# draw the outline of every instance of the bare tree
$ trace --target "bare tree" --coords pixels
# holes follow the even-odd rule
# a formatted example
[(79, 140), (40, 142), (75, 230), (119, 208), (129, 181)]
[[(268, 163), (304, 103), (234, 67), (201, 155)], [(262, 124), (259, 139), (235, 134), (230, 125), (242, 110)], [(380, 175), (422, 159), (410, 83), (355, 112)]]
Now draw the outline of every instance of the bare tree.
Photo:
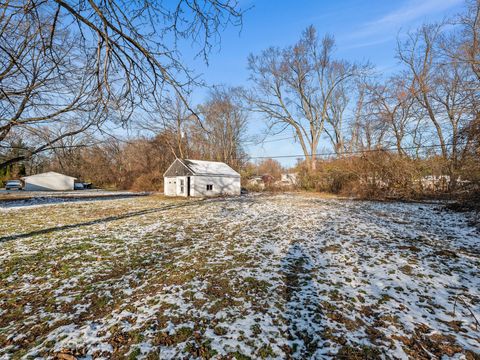
[(182, 158), (195, 157), (227, 162), (233, 166), (238, 167), (246, 161), (246, 155), (243, 149), (243, 144), (246, 139), (247, 121), (247, 112), (242, 104), (238, 89), (215, 87), (210, 92), (206, 101), (198, 107), (196, 111), (202, 122), (196, 121), (182, 100), (177, 96), (164, 98), (158, 108), (153, 113), (143, 114), (145, 118), (140, 124), (140, 128), (151, 133), (156, 137), (160, 137), (170, 149), (172, 156)]
[(408, 135), (412, 135), (409, 130), (409, 125), (413, 124), (414, 120), (413, 112), (414, 98), (411, 93), (410, 85), (400, 76), (396, 76), (388, 79), (383, 84), (376, 84), (368, 86), (368, 105), (371, 111), (371, 115), (376, 117), (378, 121), (386, 124), (394, 138), (396, 148), (399, 155), (406, 155), (403, 146), (403, 142)]
[(465, 110), (470, 113), (470, 121), (460, 127), (460, 138), (465, 144), (462, 154), (462, 159), (466, 153), (473, 153), (478, 152), (478, 147), (480, 115), (480, 12), (480, 0), (468, 0), (466, 10), (464, 13), (453, 19), (452, 23), (455, 25), (455, 29), (459, 28), (442, 41), (442, 49), (445, 53), (448, 61), (453, 64), (459, 63), (469, 68), (471, 73), (462, 72), (461, 85), (468, 103)]
[(333, 59), (334, 39), (328, 35), (320, 40), (315, 29), (311, 26), (304, 31), (299, 42), (294, 45), (284, 49), (270, 48), (264, 51), (259, 55), (250, 55), (249, 60), (250, 79), (254, 85), (254, 89), (246, 95), (253, 111), (261, 113), (265, 116), (271, 129), (281, 132), (287, 129), (293, 130), (296, 138), (299, 142), (305, 155), (308, 168), (313, 171), (316, 167), (316, 153), (319, 141), (325, 127), (325, 123), (329, 117), (329, 110), (337, 89), (343, 84), (360, 73), (364, 68), (346, 61)]
[(447, 53), (449, 57), (457, 61), (467, 64), (475, 75), (477, 81), (480, 81), (480, 0), (468, 0), (467, 3), (466, 11), (453, 20), (452, 23), (457, 26), (460, 26), (460, 31), (455, 32), (442, 44), (443, 50)]
[(361, 140), (361, 130), (362, 120), (364, 116), (365, 102), (365, 97), (367, 85), (364, 79), (359, 79), (356, 83), (356, 89), (357, 97), (355, 102), (355, 106), (353, 110), (353, 115), (350, 124), (350, 128), (347, 134), (346, 145), (347, 151), (352, 152), (362, 150)]
[(0, 168), (27, 159), (33, 155), (49, 150), (64, 139), (74, 136), (102, 123), (107, 113), (106, 108), (98, 105), (96, 98), (97, 89), (93, 81), (93, 73), (89, 68), (94, 64), (89, 61), (84, 51), (75, 47), (77, 39), (65, 31), (57, 31), (52, 35), (47, 25), (51, 20), (47, 15), (32, 18), (20, 8), (18, 11), (4, 9), (3, 14), (0, 18), (2, 25), (0, 29), (0, 106), (0, 145), (8, 148), (8, 139), (12, 137), (21, 137), (25, 146), (21, 155), (5, 158), (0, 163)]
[[(470, 85), (464, 86), (471, 82), (471, 70), (466, 62), (454, 61), (444, 52), (443, 46), (446, 42), (446, 37), (444, 24), (435, 24), (433, 25), (423, 25), (418, 31), (409, 34), (408, 40), (399, 46), (399, 57), (407, 66), (407, 75), (412, 83), (412, 93), (417, 103), (424, 111), (434, 127), (434, 131), (441, 148), (441, 153), (444, 159), (451, 159), (454, 169), (460, 153), (459, 130), (471, 120), (473, 103), (478, 96), (478, 91)], [(451, 47), (456, 45), (452, 42)]]
[(388, 131), (387, 125), (377, 117), (373, 115), (371, 111), (367, 109), (358, 118), (354, 125), (357, 141), (357, 151), (371, 151), (385, 148), (385, 138)]
[(191, 129), (190, 143), (194, 152), (200, 153), (204, 157), (219, 161), (223, 161), (237, 168), (246, 161), (246, 155), (243, 149), (243, 144), (246, 139), (247, 121), (247, 114), (238, 95), (238, 91), (233, 88), (222, 89), (217, 88), (211, 92), (207, 101), (199, 107), (199, 112), (203, 118), (203, 126), (199, 126), (196, 122)]
[(442, 24), (435, 24), (433, 25), (423, 25), (420, 29), (415, 32), (408, 34), (408, 38), (404, 43), (399, 44), (398, 55), (400, 59), (406, 66), (413, 85), (412, 91), (419, 105), (425, 109), (428, 117), (435, 128), (436, 136), (440, 144), (442, 155), (445, 158), (449, 157), (443, 128), (438, 110), (438, 105), (431, 96), (434, 89), (436, 66), (436, 60), (438, 60), (438, 41), (441, 36)]
[[(199, 46), (198, 54), (206, 59), (209, 51), (219, 39), (219, 31), (227, 24), (241, 25), (241, 13), (235, 0), (184, 0), (175, 2), (157, 1), (129, 2), (121, 0), (56, 0), (48, 1), (10, 0), (0, 5), (0, 145), (8, 146), (7, 137), (15, 135), (29, 139), (29, 146), (21, 157), (3, 159), (0, 166), (6, 166), (46, 151), (63, 139), (77, 135), (88, 129), (99, 127), (106, 120), (127, 124), (136, 109), (153, 110), (165, 92), (173, 92), (185, 105), (192, 114), (196, 116), (186, 100), (186, 94), (198, 81), (185, 66), (177, 46), (179, 40), (190, 39)], [(61, 128), (70, 130), (62, 133), (57, 132)]]
[(343, 126), (345, 126), (345, 114), (350, 100), (352, 89), (346, 81), (337, 87), (332, 93), (331, 99), (328, 104), (325, 132), (330, 140), (336, 154), (341, 156), (345, 149), (345, 143)]
[(139, 123), (141, 129), (146, 130), (154, 135), (163, 134), (163, 138), (166, 142), (175, 158), (184, 158), (188, 157), (189, 151), (189, 143), (188, 139), (189, 133), (189, 129), (195, 121), (194, 117), (189, 110), (190, 105), (185, 105), (185, 101), (176, 95), (164, 97), (161, 102), (157, 104), (156, 110), (142, 115), (142, 119)]
[(132, 111), (134, 106), (138, 106), (167, 86), (183, 100), (185, 88), (195, 82), (189, 70), (185, 67), (176, 43), (182, 39), (190, 39), (199, 46), (198, 55), (207, 60), (207, 54), (218, 39), (220, 30), (229, 22), (240, 26), (242, 13), (236, 0), (205, 0), (200, 2), (196, 0), (169, 1), (151, 0), (136, 2), (117, 0), (70, 0), (55, 0), (51, 3), (36, 6), (47, 6), (47, 11), (58, 13), (51, 25), (52, 33), (57, 27), (69, 24), (69, 28), (82, 34), (82, 43), (94, 51), (97, 82), (107, 100), (114, 99), (122, 103), (126, 109)]

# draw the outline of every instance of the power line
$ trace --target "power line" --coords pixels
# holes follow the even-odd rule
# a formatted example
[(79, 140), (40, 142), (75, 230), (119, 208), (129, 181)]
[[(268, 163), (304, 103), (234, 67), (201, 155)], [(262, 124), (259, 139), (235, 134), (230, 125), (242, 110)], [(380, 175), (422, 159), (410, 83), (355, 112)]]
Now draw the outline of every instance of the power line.
[(260, 145), (265, 143), (269, 143), (281, 141), (286, 140), (295, 139), (295, 136), (291, 136), (287, 137), (281, 138), (269, 140), (251, 141), (245, 143), (248, 145), (253, 145), (255, 146)]
[[(287, 137), (276, 139), (275, 139), (270, 140), (248, 141), (244, 143), (248, 145), (253, 145), (255, 146), (260, 145), (264, 143), (268, 143), (281, 141), (286, 140), (296, 140), (298, 139), (297, 135), (293, 135)], [(339, 129), (339, 132), (342, 133), (342, 134), (352, 130), (353, 126), (351, 125), (346, 125), (346, 127), (344, 128)], [(279, 135), (281, 133), (279, 133), (275, 135)], [(267, 136), (265, 138), (269, 136), (267, 134)]]
[[(248, 141), (244, 143), (247, 145), (251, 145), (256, 146), (261, 145), (265, 143), (269, 143), (287, 140), (296, 140), (299, 138), (295, 135), (292, 135), (292, 136), (276, 139), (268, 140), (252, 141)], [(347, 132), (347, 130), (340, 129), (340, 132), (345, 133), (343, 132)], [(347, 129), (350, 130), (352, 129)]]
[[(352, 151), (346, 151), (341, 153), (341, 155), (347, 155), (360, 154), (372, 152), (386, 152), (395, 151), (399, 150), (395, 147), (393, 148), (383, 148), (362, 150)], [(266, 156), (251, 156), (250, 159), (259, 159), (282, 158), (303, 158), (307, 156), (304, 154), (297, 155), (288, 155)], [(407, 147), (403, 147), (402, 150), (412, 150), (432, 148), (441, 148), (442, 146), (441, 144), (436, 144), (432, 145), (415, 146)], [(316, 153), (312, 155), (319, 157), (338, 155), (340, 155), (335, 152), (330, 152), (326, 153)], [(442, 145), (444, 146), (463, 145), (467, 145), (467, 143), (461, 143), (453, 144), (449, 143)]]

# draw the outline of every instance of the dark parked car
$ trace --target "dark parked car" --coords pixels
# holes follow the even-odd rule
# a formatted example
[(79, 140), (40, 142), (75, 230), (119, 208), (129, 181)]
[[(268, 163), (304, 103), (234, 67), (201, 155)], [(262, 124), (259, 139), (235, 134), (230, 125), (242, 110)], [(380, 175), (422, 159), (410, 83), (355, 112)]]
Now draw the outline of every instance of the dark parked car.
[(84, 190), (85, 188), (83, 183), (79, 183), (77, 182), (75, 183), (74, 184), (74, 190)]
[(92, 189), (92, 183), (80, 182), (75, 182), (74, 185), (74, 190), (79, 190)]
[(19, 180), (7, 180), (5, 184), (5, 189), (8, 190), (22, 190), (23, 186), (22, 187), (22, 182)]
[(93, 185), (94, 184), (85, 182), (83, 183), (84, 189), (92, 189), (93, 187)]

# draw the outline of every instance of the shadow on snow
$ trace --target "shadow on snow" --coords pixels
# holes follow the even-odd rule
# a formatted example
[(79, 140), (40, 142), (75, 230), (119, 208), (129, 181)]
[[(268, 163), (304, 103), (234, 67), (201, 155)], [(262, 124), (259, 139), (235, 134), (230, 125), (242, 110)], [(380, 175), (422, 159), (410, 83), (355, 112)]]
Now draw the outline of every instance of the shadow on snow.
[(282, 261), (283, 275), (286, 288), (286, 307), (284, 315), (288, 324), (288, 339), (293, 358), (310, 358), (315, 357), (317, 351), (321, 350), (322, 334), (324, 327), (322, 324), (322, 307), (314, 278), (313, 277), (314, 269), (313, 262), (303, 245), (298, 242), (293, 242)]

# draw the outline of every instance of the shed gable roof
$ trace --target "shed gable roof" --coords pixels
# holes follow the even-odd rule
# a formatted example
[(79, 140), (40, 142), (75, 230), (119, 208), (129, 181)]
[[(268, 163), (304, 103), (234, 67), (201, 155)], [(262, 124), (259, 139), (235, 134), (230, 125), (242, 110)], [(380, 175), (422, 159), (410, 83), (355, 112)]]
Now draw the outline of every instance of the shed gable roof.
[(193, 175), (193, 173), (181, 160), (177, 158), (168, 168), (164, 173), (164, 177), (168, 177), (185, 176)]
[[(218, 162), (198, 160), (184, 159), (176, 159), (174, 163), (168, 168), (164, 175), (165, 176), (175, 176), (198, 175), (205, 175), (228, 176), (232, 176), (239, 177), (240, 175), (228, 165), (222, 162)], [(179, 167), (180, 163), (185, 170), (185, 174)]]

